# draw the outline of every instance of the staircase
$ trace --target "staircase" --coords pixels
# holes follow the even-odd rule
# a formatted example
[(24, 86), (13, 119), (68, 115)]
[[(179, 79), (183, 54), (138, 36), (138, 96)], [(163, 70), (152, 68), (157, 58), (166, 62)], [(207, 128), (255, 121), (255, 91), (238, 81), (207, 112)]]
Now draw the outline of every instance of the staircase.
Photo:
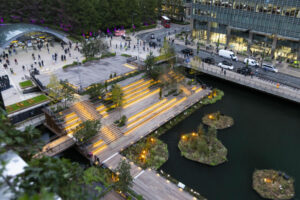
[(118, 127), (114, 125), (106, 125), (101, 128), (100, 133), (101, 138), (103, 138), (103, 140), (104, 140), (106, 144), (108, 144), (116, 140), (122, 136), (123, 135), (119, 128), (120, 127)]
[(100, 119), (100, 115), (96, 112), (96, 108), (90, 103), (86, 101), (82, 101), (77, 103), (72, 106), (72, 110), (76, 112), (76, 114), (80, 117), (82, 121), (92, 120), (96, 120)]

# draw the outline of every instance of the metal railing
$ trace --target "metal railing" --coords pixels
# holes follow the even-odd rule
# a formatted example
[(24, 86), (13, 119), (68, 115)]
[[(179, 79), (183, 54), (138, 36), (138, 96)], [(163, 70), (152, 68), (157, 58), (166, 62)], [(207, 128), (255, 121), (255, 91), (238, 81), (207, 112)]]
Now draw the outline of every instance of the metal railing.
[[(300, 90), (283, 84), (276, 83), (276, 82), (264, 79), (254, 76), (245, 76), (236, 72), (228, 70), (223, 70), (220, 68), (213, 65), (210, 65), (202, 62), (202, 64), (197, 67), (196, 70), (227, 80), (238, 83), (245, 86), (249, 87), (268, 93), (287, 99), (300, 103)], [(190, 66), (186, 65), (187, 67), (191, 68)]]

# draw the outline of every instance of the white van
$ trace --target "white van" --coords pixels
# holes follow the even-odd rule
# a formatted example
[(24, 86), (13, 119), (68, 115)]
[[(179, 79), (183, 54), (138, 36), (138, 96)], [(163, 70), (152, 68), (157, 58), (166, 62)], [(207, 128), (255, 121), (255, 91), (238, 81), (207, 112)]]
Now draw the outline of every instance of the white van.
[(249, 66), (258, 67), (259, 65), (257, 61), (253, 59), (249, 58), (245, 58), (244, 61), (245, 65), (246, 64), (248, 63)]
[(235, 61), (238, 61), (238, 59), (235, 55), (234, 52), (227, 50), (219, 50), (219, 56), (226, 58), (227, 58), (231, 59)]

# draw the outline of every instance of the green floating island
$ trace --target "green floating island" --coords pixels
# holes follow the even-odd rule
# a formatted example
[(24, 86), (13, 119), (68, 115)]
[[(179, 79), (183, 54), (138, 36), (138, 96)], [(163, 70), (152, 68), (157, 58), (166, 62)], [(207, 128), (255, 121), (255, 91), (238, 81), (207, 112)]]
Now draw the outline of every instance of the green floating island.
[(295, 194), (294, 184), (294, 180), (286, 174), (279, 171), (271, 170), (255, 170), (253, 174), (253, 189), (262, 197), (267, 199), (286, 200), (293, 198)]
[(213, 126), (217, 129), (223, 129), (228, 128), (234, 125), (234, 121), (232, 117), (226, 116), (222, 114), (219, 113), (221, 112), (216, 112), (214, 113), (209, 114), (205, 115), (202, 119), (202, 122), (206, 125), (207, 125), (211, 127)]
[(148, 137), (148, 138), (143, 139), (123, 151), (122, 154), (123, 155), (144, 169), (149, 168), (155, 169), (155, 170), (162, 166), (168, 159), (168, 151), (167, 144), (164, 143), (160, 140), (156, 138), (152, 137)]
[(178, 145), (182, 155), (186, 158), (195, 161), (212, 166), (216, 166), (223, 163), (227, 160), (227, 149), (217, 137), (217, 132), (215, 128), (211, 127), (206, 131), (204, 130), (202, 125), (200, 125), (197, 133), (193, 133), (182, 135)]

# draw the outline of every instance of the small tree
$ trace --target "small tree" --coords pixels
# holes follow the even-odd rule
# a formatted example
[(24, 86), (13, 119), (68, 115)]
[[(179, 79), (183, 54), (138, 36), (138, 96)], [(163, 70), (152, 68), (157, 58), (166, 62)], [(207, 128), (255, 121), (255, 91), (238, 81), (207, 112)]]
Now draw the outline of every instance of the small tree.
[(114, 104), (117, 107), (115, 108), (120, 108), (122, 106), (123, 102), (123, 95), (124, 95), (121, 87), (119, 86), (121, 85), (116, 84), (112, 86), (112, 100)]
[(93, 137), (98, 134), (99, 131), (101, 127), (101, 124), (99, 120), (87, 120), (76, 127), (74, 136), (77, 141), (78, 144), (83, 144), (90, 140)]
[(160, 50), (161, 54), (160, 55), (165, 58), (167, 58), (165, 59), (173, 57), (175, 56), (175, 52), (174, 48), (170, 45), (166, 39), (165, 38), (162, 48)]
[(149, 56), (148, 54), (146, 59), (145, 62), (145, 67), (147, 71), (152, 69), (155, 64), (155, 58), (153, 54), (153, 52), (150, 52)]
[(90, 41), (83, 40), (82, 43), (82, 47), (81, 52), (86, 58), (90, 58), (93, 57), (98, 54), (105, 52), (107, 48), (107, 44), (106, 44), (100, 39), (96, 39), (92, 40), (88, 40)]
[(132, 183), (133, 179), (130, 173), (131, 166), (130, 165), (126, 160), (122, 160), (119, 164), (116, 170), (118, 175), (119, 181), (115, 183), (115, 189), (123, 192), (127, 192), (130, 186), (132, 186)]
[[(94, 99), (98, 98), (103, 99), (103, 97), (105, 94), (105, 88), (104, 88), (105, 86), (102, 84), (92, 84), (86, 91), (87, 95), (88, 93), (90, 97), (90, 99)], [(104, 83), (106, 83), (106, 88), (107, 86), (107, 82)]]

